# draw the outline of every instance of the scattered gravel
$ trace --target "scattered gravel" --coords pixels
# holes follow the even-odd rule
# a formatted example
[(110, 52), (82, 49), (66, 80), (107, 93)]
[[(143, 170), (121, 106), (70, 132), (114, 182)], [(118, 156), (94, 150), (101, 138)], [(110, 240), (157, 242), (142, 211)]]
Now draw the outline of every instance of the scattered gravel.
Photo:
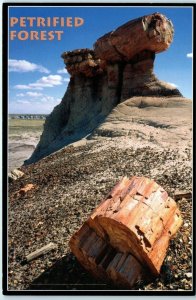
[[(173, 197), (175, 190), (184, 190), (191, 191), (192, 185), (191, 155), (189, 147), (185, 149), (182, 156), (178, 150), (164, 149), (160, 150), (152, 147), (142, 147), (138, 149), (117, 147), (105, 139), (101, 141), (96, 141), (77, 147), (70, 146), (47, 157), (36, 163), (20, 169), (26, 174), (22, 177), (9, 185), (9, 247), (8, 276), (9, 290), (22, 290), (26, 289), (35, 290), (71, 290), (80, 289), (89, 290), (93, 289), (102, 290), (116, 290), (117, 287), (93, 279), (91, 275), (83, 269), (70, 251), (68, 244), (71, 236), (82, 224), (92, 211), (121, 177), (126, 175), (130, 177), (135, 175), (153, 178)], [(159, 277), (138, 282), (134, 288), (138, 290), (192, 290), (192, 200), (182, 198), (178, 202), (184, 222), (176, 236), (171, 242)], [(57, 244), (58, 248), (37, 259), (32, 261), (25, 265), (21, 264), (24, 256), (44, 246), (50, 242)], [(31, 182), (36, 187), (23, 195), (15, 192)], [(118, 137), (112, 139), (118, 144)]]

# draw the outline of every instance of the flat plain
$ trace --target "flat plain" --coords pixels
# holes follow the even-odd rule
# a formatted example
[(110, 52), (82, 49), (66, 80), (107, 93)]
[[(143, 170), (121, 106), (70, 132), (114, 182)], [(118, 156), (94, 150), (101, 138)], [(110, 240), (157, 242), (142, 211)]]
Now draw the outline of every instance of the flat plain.
[(9, 171), (22, 165), (25, 159), (26, 159), (31, 155), (35, 148), (38, 142), (43, 129), (43, 125), (45, 121), (46, 120), (35, 120), (13, 119), (9, 119), (8, 124), (8, 167)]

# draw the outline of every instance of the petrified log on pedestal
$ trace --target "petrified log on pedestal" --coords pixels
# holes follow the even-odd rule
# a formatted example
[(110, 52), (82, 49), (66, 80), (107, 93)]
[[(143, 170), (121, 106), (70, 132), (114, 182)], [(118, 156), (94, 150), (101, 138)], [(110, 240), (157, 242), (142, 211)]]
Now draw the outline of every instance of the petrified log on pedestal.
[(53, 111), (47, 118), (44, 127), (44, 131), (36, 148), (32, 156), (25, 164), (32, 163), (49, 154), (81, 138), (85, 137), (92, 132), (119, 103), (136, 96), (150, 96), (154, 97), (173, 96), (182, 96), (179, 90), (174, 86), (158, 80), (153, 72), (156, 53), (166, 50), (172, 42), (174, 29), (171, 21), (161, 14), (154, 13), (128, 22), (115, 30), (101, 37), (95, 42), (94, 49), (79, 49), (64, 52), (61, 56), (71, 77), (67, 90), (60, 104), (55, 107)]
[(72, 251), (83, 266), (97, 277), (112, 280), (115, 284), (125, 286), (132, 287), (135, 282), (141, 278), (146, 270), (150, 271), (154, 275), (158, 275), (166, 253), (169, 244), (169, 240), (173, 237), (182, 223), (182, 219), (178, 208), (175, 201), (169, 197), (166, 191), (154, 181), (143, 177), (133, 177), (129, 179), (125, 176), (112, 190), (105, 199), (93, 212), (78, 232), (73, 235), (70, 241), (70, 246)]
[(173, 35), (174, 31), (172, 22), (163, 15), (159, 13), (154, 13), (154, 14), (138, 18), (139, 19), (132, 20), (119, 27), (115, 30), (106, 34), (97, 40), (94, 46), (94, 50), (96, 55), (101, 59), (108, 61), (114, 61), (129, 60), (138, 53), (139, 53), (145, 50), (148, 50), (154, 53), (158, 53), (163, 51), (167, 49), (170, 45), (173, 39)]

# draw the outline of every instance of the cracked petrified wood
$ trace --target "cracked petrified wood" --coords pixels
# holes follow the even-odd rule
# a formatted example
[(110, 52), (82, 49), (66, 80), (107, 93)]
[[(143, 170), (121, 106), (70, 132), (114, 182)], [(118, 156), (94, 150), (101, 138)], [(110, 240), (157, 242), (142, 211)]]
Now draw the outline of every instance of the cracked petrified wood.
[(182, 223), (180, 212), (175, 201), (169, 197), (166, 191), (154, 181), (143, 177), (133, 177), (129, 179), (125, 176), (112, 190), (105, 199), (93, 212), (81, 228), (72, 237), (70, 241), (70, 246), (72, 251), (83, 266), (97, 277), (106, 280), (112, 280), (115, 284), (125, 286), (132, 287), (134, 283), (141, 279), (145, 274), (149, 272), (153, 275), (158, 275), (169, 245), (169, 241), (176, 233)]
[(147, 50), (156, 53), (162, 52), (168, 48), (172, 41), (174, 32), (173, 25), (170, 20), (163, 15), (159, 13), (154, 13), (154, 14), (138, 18), (130, 21), (113, 31), (108, 33), (102, 37), (97, 40), (94, 46), (95, 54), (101, 59), (114, 62), (124, 60), (128, 61), (138, 53)]
[(64, 62), (68, 71), (71, 75), (83, 74), (87, 77), (92, 77), (98, 74), (101, 74), (103, 71), (101, 67), (101, 60), (96, 58), (95, 55), (94, 51), (90, 49), (76, 49), (78, 50), (64, 52), (61, 56), (64, 60)]

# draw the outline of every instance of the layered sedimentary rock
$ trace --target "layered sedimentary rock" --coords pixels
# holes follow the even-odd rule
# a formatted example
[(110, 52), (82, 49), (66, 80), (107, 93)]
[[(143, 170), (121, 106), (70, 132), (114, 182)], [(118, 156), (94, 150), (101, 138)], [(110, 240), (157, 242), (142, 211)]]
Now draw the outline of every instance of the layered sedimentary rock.
[(83, 266), (97, 277), (113, 280), (115, 284), (131, 287), (137, 280), (141, 279), (145, 272), (158, 275), (169, 245), (169, 241), (176, 233), (182, 223), (180, 212), (175, 201), (169, 197), (166, 191), (154, 181), (147, 178), (134, 176), (130, 179), (125, 177), (118, 183), (115, 186), (105, 199), (93, 212), (83, 225), (72, 237), (70, 241), (70, 245), (71, 249)]
[(94, 45), (94, 50), (90, 49), (80, 49), (63, 53), (62, 56), (67, 69), (71, 76), (67, 90), (60, 104), (55, 107), (53, 111), (46, 120), (43, 133), (39, 143), (32, 156), (26, 163), (32, 163), (72, 142), (78, 140), (92, 132), (104, 119), (117, 104), (135, 96), (181, 96), (180, 92), (174, 87), (157, 79), (153, 72), (155, 54), (167, 49), (172, 41), (174, 32), (172, 23), (164, 16), (158, 13), (142, 17), (127, 23), (122, 26), (98, 39)]

